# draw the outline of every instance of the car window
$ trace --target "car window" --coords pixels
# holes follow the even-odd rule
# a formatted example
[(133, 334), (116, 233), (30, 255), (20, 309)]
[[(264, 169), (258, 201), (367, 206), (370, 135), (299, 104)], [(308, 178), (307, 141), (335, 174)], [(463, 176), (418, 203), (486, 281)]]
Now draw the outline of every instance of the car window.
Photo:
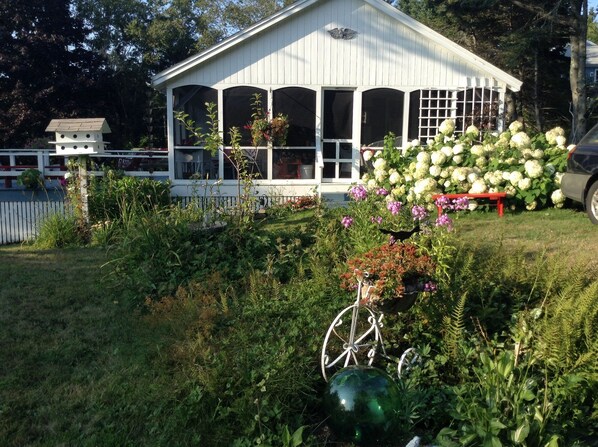
[(597, 144), (598, 142), (598, 125), (596, 125), (583, 137), (579, 144)]

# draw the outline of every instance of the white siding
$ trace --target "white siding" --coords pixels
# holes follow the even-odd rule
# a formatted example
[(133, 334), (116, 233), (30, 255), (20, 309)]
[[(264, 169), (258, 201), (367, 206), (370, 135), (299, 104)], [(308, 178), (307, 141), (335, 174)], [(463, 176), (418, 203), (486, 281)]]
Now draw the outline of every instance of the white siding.
[[(261, 34), (248, 39), (177, 78), (172, 87), (190, 84), (225, 87), (235, 85), (276, 86), (288, 85), (319, 86), (392, 87), (407, 90), (423, 87), (449, 88), (463, 86), (467, 77), (483, 77), (488, 76), (455, 54), (371, 6), (359, 0), (330, 0), (296, 14), (287, 20)], [(359, 33), (353, 40), (333, 39), (327, 31), (336, 27), (353, 29)]]

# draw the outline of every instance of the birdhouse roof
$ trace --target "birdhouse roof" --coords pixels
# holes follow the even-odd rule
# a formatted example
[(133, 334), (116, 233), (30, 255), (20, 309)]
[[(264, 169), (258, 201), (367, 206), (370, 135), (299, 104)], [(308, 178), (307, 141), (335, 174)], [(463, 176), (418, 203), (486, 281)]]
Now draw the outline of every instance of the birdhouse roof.
[(92, 131), (106, 133), (112, 133), (105, 118), (85, 118), (83, 119), (52, 119), (46, 129), (46, 132), (69, 132)]

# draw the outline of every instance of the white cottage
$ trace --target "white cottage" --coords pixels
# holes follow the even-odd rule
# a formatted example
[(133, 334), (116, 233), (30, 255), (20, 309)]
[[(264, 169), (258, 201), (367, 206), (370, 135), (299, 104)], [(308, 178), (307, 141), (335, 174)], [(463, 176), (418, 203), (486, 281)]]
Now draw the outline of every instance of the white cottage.
[[(214, 156), (197, 146), (174, 116), (175, 111), (185, 111), (200, 126), (206, 122), (206, 102), (217, 104), (219, 123), (227, 144), (231, 143), (227, 130), (236, 125), (243, 133), (242, 142), (257, 178), (255, 184), (259, 194), (301, 195), (315, 190), (324, 195), (344, 194), (350, 184), (359, 181), (362, 146), (378, 146), (389, 131), (395, 132), (398, 147), (415, 138), (424, 140), (435, 135), (438, 125), (446, 118), (454, 118), (459, 132), (472, 123), (484, 129), (501, 129), (505, 91), (519, 91), (521, 82), (381, 0), (301, 0), (215, 46), (156, 75), (152, 85), (166, 93), (170, 172), (175, 194), (187, 195), (196, 179), (222, 179), (221, 194), (235, 194), (234, 171), (222, 153)], [(269, 143), (254, 148), (249, 131), (243, 129), (251, 120), (252, 96), (260, 93), (266, 113), (271, 117), (281, 114), (288, 116), (289, 128), (285, 147), (274, 147)]]

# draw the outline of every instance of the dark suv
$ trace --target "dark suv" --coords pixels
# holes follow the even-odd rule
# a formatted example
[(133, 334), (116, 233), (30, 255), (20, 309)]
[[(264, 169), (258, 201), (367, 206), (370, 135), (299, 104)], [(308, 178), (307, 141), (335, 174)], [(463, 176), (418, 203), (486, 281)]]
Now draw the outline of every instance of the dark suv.
[(567, 171), (562, 179), (561, 188), (565, 196), (575, 201), (583, 203), (590, 219), (594, 224), (598, 224), (598, 124), (588, 132), (568, 155), (567, 167)]

